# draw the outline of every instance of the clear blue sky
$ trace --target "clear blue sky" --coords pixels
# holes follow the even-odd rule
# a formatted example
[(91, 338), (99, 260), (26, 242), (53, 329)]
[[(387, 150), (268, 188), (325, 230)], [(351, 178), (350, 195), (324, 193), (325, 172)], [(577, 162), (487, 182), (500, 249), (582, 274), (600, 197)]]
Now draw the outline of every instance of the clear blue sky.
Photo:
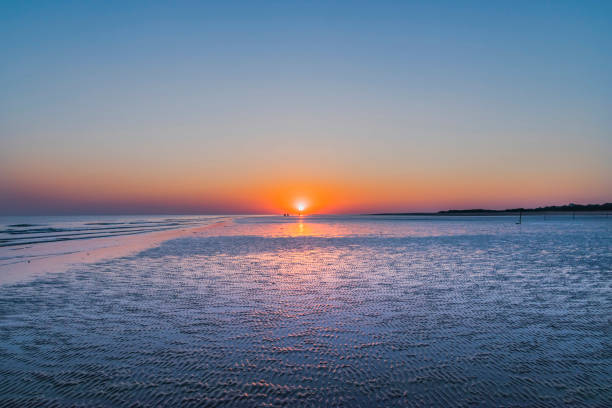
[(279, 1), (255, 2), (41, 2), (19, 1), (0, 3), (0, 195), (0, 213), (184, 211), (195, 212), (274, 211), (302, 194), (322, 211), (428, 210), (475, 206), (503, 207), (612, 200), (612, 1), (354, 2)]

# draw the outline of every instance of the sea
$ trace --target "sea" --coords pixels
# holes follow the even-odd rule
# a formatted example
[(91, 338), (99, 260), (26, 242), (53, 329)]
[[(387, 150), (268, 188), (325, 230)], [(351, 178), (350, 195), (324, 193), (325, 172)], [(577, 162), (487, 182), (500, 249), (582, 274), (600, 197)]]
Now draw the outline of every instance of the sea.
[(612, 219), (604, 215), (528, 215), (518, 225), (516, 216), (248, 216), (0, 217), (0, 263), (14, 269), (25, 260), (51, 258), (62, 240), (62, 251), (80, 251), (96, 242), (129, 234), (143, 237), (160, 230), (209, 226), (197, 233), (185, 234), (126, 255), (66, 266), (65, 270), (24, 276), (16, 281), (0, 283), (0, 407), (78, 406), (129, 407), (133, 406), (328, 407), (431, 406), (457, 407), (522, 406), (553, 407), (565, 406), (612, 407)]

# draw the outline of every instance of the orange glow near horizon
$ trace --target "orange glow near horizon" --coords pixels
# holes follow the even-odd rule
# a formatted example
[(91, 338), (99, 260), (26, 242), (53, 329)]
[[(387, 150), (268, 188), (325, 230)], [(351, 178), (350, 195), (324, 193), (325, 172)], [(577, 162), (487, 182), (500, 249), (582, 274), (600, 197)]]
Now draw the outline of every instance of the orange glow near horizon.
[[(570, 204), (599, 204), (612, 201), (612, 101), (608, 67), (612, 62), (608, 46), (610, 9), (588, 6), (532, 7), (502, 16), (495, 7), (427, 6), (360, 4), (347, 13), (342, 5), (302, 3), (290, 7), (217, 5), (212, 7), (146, 7), (109, 2), (89, 8), (77, 1), (50, 10), (45, 7), (3, 7), (0, 42), (5, 41), (0, 79), (4, 85), (0, 101), (0, 215), (144, 214), (295, 215), (415, 212), (483, 208), (496, 210)], [(552, 12), (556, 13), (544, 30), (539, 22)], [(510, 35), (515, 27), (521, 27), (521, 35)], [(572, 64), (558, 64), (573, 55)], [(283, 31), (283, 40), (271, 42)], [(219, 46), (221, 39), (232, 46)]]
[[(101, 169), (93, 163), (88, 167), (71, 161), (63, 164), (49, 163), (42, 160), (19, 172), (13, 171), (0, 172), (0, 194), (7, 204), (24, 211), (52, 213), (72, 212), (77, 213), (183, 213), (280, 214), (284, 213), (321, 214), (427, 211), (469, 208), (490, 208), (494, 209), (578, 203), (605, 202), (610, 199), (598, 193), (599, 186), (606, 181), (595, 179), (588, 183), (582, 181), (588, 176), (577, 172), (568, 175), (558, 171), (554, 174), (541, 174), (537, 177), (529, 177), (519, 173), (498, 175), (492, 174), (456, 174), (451, 183), (446, 174), (431, 172), (416, 176), (382, 176), (376, 173), (347, 176), (335, 173), (303, 175), (262, 170), (244, 177), (235, 173), (226, 173), (223, 178), (209, 176), (205, 170), (186, 172), (176, 169), (172, 172), (146, 173), (147, 165), (131, 169), (117, 165)], [(559, 177), (564, 178), (564, 183), (554, 182)]]

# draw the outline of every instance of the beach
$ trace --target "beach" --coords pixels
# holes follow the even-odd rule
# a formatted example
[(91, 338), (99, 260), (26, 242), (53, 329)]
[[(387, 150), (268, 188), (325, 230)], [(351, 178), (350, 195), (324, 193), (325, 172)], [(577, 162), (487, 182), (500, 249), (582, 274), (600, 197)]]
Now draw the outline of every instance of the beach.
[[(611, 406), (612, 222), (603, 216), (524, 217), (520, 226), (512, 216), (476, 217), (312, 216), (304, 217), (242, 216), (210, 218), (196, 225), (118, 237), (89, 251), (83, 250), (17, 264), (3, 266), (2, 273), (13, 272), (0, 286), (0, 405), (5, 406), (324, 406)], [(44, 273), (28, 271), (39, 262), (57, 265)], [(89, 239), (65, 244), (87, 249)]]
[(65, 271), (73, 265), (86, 264), (128, 255), (159, 244), (165, 241), (182, 236), (199, 233), (213, 227), (224, 225), (225, 221), (231, 219), (222, 216), (208, 217), (197, 216), (191, 217), (153, 216), (145, 217), (116, 217), (82, 217), (0, 217), (0, 274), (0, 284), (5, 284), (48, 273)]

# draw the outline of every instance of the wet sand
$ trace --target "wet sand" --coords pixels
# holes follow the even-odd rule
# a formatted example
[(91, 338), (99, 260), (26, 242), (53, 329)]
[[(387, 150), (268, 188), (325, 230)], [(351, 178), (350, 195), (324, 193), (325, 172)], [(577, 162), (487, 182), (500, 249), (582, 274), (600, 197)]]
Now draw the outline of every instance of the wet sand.
[(604, 218), (531, 218), (517, 226), (513, 217), (450, 217), (437, 219), (396, 217), (242, 217), (200, 229), (136, 237), (139, 242), (164, 242), (124, 256), (109, 247), (111, 258), (0, 286), (0, 406), (36, 407), (43, 406), (186, 406), (270, 407), (477, 406), (612, 406), (610, 335), (612, 242), (611, 223)]
[(231, 222), (231, 217), (227, 220), (201, 226), (114, 237), (95, 238), (82, 241), (64, 241), (44, 243), (19, 247), (6, 247), (0, 248), (0, 259), (14, 257), (16, 252), (22, 252), (21, 258), (0, 261), (0, 284), (8, 284), (47, 273), (61, 272), (80, 264), (88, 264), (125, 256), (156, 246), (165, 241), (186, 236), (197, 236), (208, 230), (221, 227)]

